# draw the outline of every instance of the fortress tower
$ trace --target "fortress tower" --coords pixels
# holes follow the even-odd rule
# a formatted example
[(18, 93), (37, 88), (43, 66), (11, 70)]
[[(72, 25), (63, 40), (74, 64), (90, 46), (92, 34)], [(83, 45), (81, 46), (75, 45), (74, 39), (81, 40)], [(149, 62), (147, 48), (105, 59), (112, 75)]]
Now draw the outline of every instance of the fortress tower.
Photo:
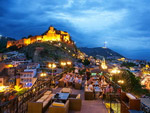
[(70, 44), (72, 43), (69, 33), (67, 32), (56, 30), (54, 27), (50, 26), (48, 31), (43, 35), (39, 35), (28, 38), (27, 39), (23, 39), (15, 41), (8, 41), (7, 44), (7, 48), (8, 48), (15, 45), (16, 46), (19, 48), (25, 46), (26, 46), (33, 43), (38, 42), (53, 41), (61, 42), (59, 41)]

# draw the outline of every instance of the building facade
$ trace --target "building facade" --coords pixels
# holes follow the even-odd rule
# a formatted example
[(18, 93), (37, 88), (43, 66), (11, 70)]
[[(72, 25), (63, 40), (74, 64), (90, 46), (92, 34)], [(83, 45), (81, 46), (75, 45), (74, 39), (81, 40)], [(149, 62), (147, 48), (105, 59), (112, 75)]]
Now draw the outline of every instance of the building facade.
[(24, 87), (31, 87), (33, 85), (37, 78), (36, 77), (36, 69), (25, 69), (24, 72), (21, 72), (20, 81), (20, 82), (23, 86)]

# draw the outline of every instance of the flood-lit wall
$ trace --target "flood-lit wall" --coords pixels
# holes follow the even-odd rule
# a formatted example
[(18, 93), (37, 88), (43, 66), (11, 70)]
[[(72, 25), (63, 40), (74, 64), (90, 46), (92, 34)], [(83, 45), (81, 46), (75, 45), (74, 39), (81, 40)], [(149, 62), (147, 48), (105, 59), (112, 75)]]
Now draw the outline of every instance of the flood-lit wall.
[(50, 27), (48, 31), (43, 35), (34, 36), (26, 39), (23, 39), (15, 41), (8, 41), (7, 44), (7, 48), (11, 47), (12, 46), (17, 46), (19, 48), (23, 46), (26, 46), (33, 43), (38, 42), (53, 41), (62, 41), (66, 43), (71, 43), (70, 35), (66, 32), (62, 31), (58, 31), (53, 28), (55, 27)]

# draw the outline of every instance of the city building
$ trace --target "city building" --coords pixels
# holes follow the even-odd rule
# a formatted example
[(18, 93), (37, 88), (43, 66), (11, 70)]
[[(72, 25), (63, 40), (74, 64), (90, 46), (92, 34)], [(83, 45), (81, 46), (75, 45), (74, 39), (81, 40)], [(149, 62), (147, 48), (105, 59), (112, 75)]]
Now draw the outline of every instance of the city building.
[(150, 75), (144, 75), (146, 76), (142, 77), (141, 84), (146, 86), (145, 87), (145, 88), (150, 90)]
[(31, 87), (33, 85), (37, 78), (36, 77), (36, 69), (25, 69), (24, 72), (21, 72), (20, 81), (20, 82), (23, 86), (24, 87)]

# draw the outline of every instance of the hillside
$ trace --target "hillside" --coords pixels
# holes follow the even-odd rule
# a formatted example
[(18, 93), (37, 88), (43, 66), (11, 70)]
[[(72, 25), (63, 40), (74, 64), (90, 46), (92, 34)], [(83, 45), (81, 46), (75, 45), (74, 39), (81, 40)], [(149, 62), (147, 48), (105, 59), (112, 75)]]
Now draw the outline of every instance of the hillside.
[(16, 39), (13, 38), (0, 36), (0, 51), (2, 51), (2, 49), (6, 48), (7, 42), (8, 41), (14, 41)]
[[(34, 43), (24, 47), (18, 50), (21, 52), (25, 53), (28, 59), (33, 59), (33, 61), (38, 62), (48, 61), (52, 61), (56, 60), (54, 61), (67, 60), (72, 60), (75, 58), (71, 55), (76, 54), (76, 47), (74, 46), (75, 47), (70, 47), (66, 44), (62, 43), (58, 42), (60, 43), (54, 42), (56, 43), (47, 42), (44, 42), (40, 43)], [(39, 47), (44, 49), (41, 50), (37, 50), (36, 52), (36, 48), (40, 48)], [(39, 53), (37, 54), (39, 55), (35, 55), (35, 52)]]
[(123, 57), (123, 56), (116, 52), (108, 48), (104, 48), (100, 47), (92, 48), (82, 47), (78, 49), (80, 49), (80, 50), (90, 56), (95, 56), (93, 57), (99, 56), (110, 57), (114, 56), (112, 57)]

